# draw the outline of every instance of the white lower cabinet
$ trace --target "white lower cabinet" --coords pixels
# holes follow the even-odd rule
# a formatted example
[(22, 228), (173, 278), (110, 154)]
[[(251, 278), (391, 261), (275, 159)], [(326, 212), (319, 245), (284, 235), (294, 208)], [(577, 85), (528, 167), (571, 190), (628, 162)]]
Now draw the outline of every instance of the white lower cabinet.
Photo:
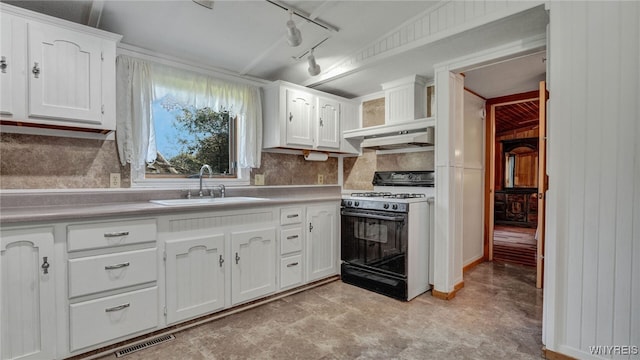
[(271, 293), (276, 290), (275, 262), (276, 258), (275, 246), (276, 242), (276, 231), (275, 227), (269, 227), (246, 231), (235, 231), (231, 233), (232, 265), (232, 281), (231, 285), (232, 291), (232, 303), (235, 304), (258, 298)]
[(303, 284), (303, 270), (302, 255), (292, 255), (294, 256), (283, 257), (280, 262), (280, 288), (284, 289)]
[(113, 339), (136, 333), (144, 330), (156, 328), (158, 321), (158, 294), (157, 287), (152, 287), (74, 304), (70, 304), (70, 349), (73, 351)]
[(220, 309), (225, 307), (224, 258), (224, 248), (225, 236), (223, 232), (219, 234), (210, 234), (169, 241), (166, 241), (166, 264), (165, 268), (166, 278), (166, 290), (167, 324), (173, 323), (191, 318)]
[(54, 276), (58, 270), (53, 265), (54, 236), (52, 227), (2, 231), (0, 252), (1, 296), (1, 319), (0, 329), (2, 334), (0, 345), (2, 359), (51, 359), (55, 358), (56, 328), (55, 284)]
[(312, 281), (335, 274), (337, 273), (338, 259), (339, 230), (338, 225), (338, 208), (336, 204), (326, 204), (321, 205), (313, 205), (307, 207), (306, 224), (308, 226), (307, 241), (307, 267), (308, 281)]

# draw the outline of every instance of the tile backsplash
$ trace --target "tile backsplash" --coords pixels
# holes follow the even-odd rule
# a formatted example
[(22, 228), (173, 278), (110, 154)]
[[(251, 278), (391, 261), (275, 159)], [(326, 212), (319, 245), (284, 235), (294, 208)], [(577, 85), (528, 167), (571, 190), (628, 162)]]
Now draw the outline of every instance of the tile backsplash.
[(323, 179), (323, 184), (338, 184), (338, 160), (334, 157), (329, 157), (327, 161), (309, 161), (305, 160), (303, 155), (274, 153), (262, 152), (261, 168), (251, 170), (251, 185), (255, 185), (255, 175), (260, 174), (264, 175), (264, 185), (311, 185), (318, 184), (318, 175), (322, 175)]
[(0, 189), (39, 189), (104, 188), (109, 187), (109, 179), (110, 173), (121, 173), (121, 187), (130, 187), (130, 173), (129, 166), (123, 167), (119, 163), (115, 140), (96, 140), (33, 135), (0, 133)]

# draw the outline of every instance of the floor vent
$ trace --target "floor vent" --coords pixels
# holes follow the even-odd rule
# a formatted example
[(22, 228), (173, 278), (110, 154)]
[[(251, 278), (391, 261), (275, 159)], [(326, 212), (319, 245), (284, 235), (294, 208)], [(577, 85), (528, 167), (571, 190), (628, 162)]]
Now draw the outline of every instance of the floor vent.
[(137, 351), (143, 350), (152, 346), (160, 344), (175, 339), (175, 335), (167, 335), (158, 337), (142, 343), (135, 345), (129, 347), (115, 352), (115, 357), (122, 357)]

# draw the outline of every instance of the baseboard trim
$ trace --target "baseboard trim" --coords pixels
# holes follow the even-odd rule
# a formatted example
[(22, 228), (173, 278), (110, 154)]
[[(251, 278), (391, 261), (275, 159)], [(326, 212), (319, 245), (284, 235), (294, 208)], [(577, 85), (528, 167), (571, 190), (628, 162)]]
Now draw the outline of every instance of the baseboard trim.
[(550, 350), (545, 347), (543, 347), (542, 351), (545, 359), (554, 360), (577, 360), (576, 358), (566, 355)]
[(434, 289), (432, 289), (432, 296), (444, 300), (449, 300), (453, 299), (456, 295), (457, 292), (464, 287), (464, 281), (462, 281), (455, 285), (454, 284), (454, 289), (450, 292), (441, 292)]
[(470, 263), (463, 267), (463, 273), (464, 273), (478, 265), (486, 261), (487, 260), (483, 257), (480, 257), (480, 258)]

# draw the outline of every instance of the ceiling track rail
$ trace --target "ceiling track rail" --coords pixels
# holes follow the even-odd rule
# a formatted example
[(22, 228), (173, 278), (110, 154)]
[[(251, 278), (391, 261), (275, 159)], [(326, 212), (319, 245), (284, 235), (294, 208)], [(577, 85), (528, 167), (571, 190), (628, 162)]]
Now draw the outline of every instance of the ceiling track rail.
[(339, 32), (338, 28), (321, 21), (313, 18), (308, 14), (300, 10), (296, 9), (281, 2), (276, 0), (266, 0), (267, 2), (272, 4), (286, 11), (291, 11), (297, 16), (322, 28), (330, 32)]

